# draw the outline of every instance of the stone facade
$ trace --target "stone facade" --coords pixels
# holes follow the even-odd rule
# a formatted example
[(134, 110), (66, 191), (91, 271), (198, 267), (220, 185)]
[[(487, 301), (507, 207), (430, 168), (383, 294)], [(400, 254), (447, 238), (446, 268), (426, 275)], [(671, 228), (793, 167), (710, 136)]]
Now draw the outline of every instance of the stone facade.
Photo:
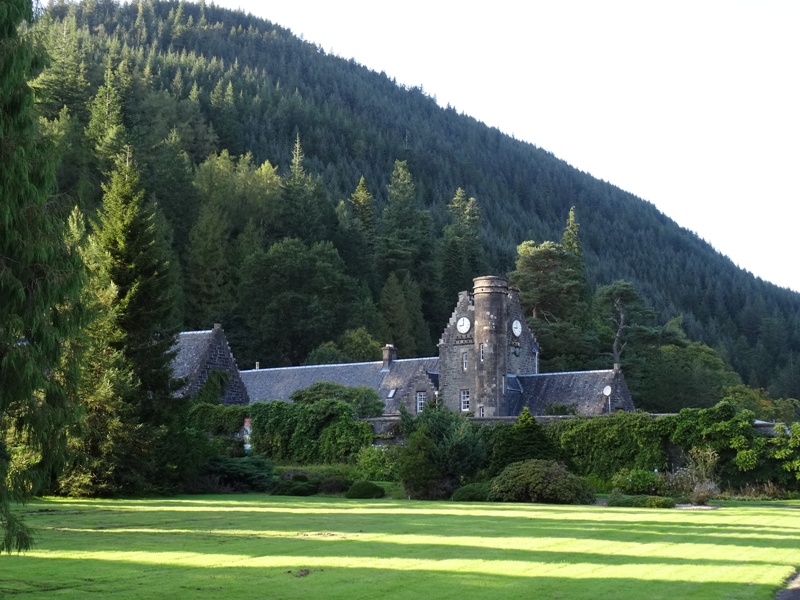
[(473, 293), (461, 292), (456, 306), (439, 342), (439, 385), (442, 404), (452, 410), (471, 413), (478, 417), (504, 416), (509, 415), (507, 375), (533, 375), (538, 373), (538, 345), (523, 316), (517, 292), (501, 277), (487, 276), (474, 279)]
[(215, 324), (212, 330), (179, 333), (175, 350), (176, 354), (173, 364), (173, 376), (186, 382), (180, 391), (180, 395), (195, 395), (203, 387), (212, 371), (226, 372), (228, 376), (220, 401), (224, 404), (235, 404), (242, 405), (249, 404), (249, 396), (221, 325)]
[(398, 359), (392, 345), (385, 346), (383, 360), (375, 362), (278, 368), (245, 371), (240, 374), (252, 402), (290, 399), (292, 392), (324, 380), (350, 386), (366, 386), (375, 390), (384, 403), (386, 416), (398, 415), (401, 407), (413, 414), (435, 399), (450, 410), (470, 414), (477, 419), (500, 419), (517, 416), (526, 406), (534, 416), (548, 414), (559, 408), (584, 416), (635, 409), (620, 370), (589, 371), (539, 374), (539, 347), (534, 334), (527, 325), (519, 300), (518, 292), (501, 277), (486, 276), (475, 278), (473, 290), (461, 292), (454, 310), (440, 338), (438, 357)]

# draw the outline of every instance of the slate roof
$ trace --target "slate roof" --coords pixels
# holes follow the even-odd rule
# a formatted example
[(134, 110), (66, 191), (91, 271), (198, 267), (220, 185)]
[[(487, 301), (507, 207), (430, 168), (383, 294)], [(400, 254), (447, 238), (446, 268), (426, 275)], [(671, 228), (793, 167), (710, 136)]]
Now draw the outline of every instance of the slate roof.
[(612, 413), (618, 410), (634, 411), (634, 407), (630, 394), (621, 371), (617, 370), (589, 371), (552, 373), (519, 376), (515, 378), (519, 383), (520, 391), (515, 382), (513, 387), (509, 376), (509, 391), (515, 395), (509, 397), (509, 412), (517, 416), (526, 405), (532, 414), (539, 415), (546, 414), (546, 406), (554, 404), (575, 406), (577, 414), (583, 416), (599, 415), (609, 412), (609, 400), (603, 393), (605, 386), (611, 386), (610, 407)]
[[(350, 386), (366, 386), (376, 390), (382, 399), (386, 401), (392, 388), (396, 390), (392, 397), (400, 398), (404, 389), (421, 371), (437, 373), (438, 369), (438, 357), (428, 358), (396, 359), (391, 362), (389, 369), (384, 370), (382, 361), (325, 365), (315, 365), (240, 371), (241, 378), (248, 391), (251, 402), (282, 400), (288, 401), (293, 392), (319, 382), (332, 382)], [(387, 401), (387, 411), (392, 403)]]
[(239, 371), (221, 326), (215, 323), (214, 329), (180, 333), (173, 348), (175, 355), (172, 364), (174, 378), (184, 380), (184, 386), (175, 394), (179, 396), (196, 394), (206, 382), (212, 371), (228, 372), (228, 380), (225, 385), (220, 400), (223, 404), (248, 404), (247, 392), (239, 376)]
[(175, 348), (176, 354), (172, 364), (173, 370), (173, 377), (177, 379), (182, 379), (186, 378), (187, 382), (193, 380), (199, 372), (205, 355), (213, 339), (213, 330), (208, 330), (204, 331), (199, 331), (183, 332), (178, 335)]

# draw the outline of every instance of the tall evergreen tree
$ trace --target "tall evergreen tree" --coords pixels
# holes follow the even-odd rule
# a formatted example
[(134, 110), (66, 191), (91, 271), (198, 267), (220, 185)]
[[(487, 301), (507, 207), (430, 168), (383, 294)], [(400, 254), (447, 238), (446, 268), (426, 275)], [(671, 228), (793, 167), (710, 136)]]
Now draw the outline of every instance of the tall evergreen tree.
[(209, 328), (212, 323), (220, 321), (225, 314), (233, 308), (235, 300), (236, 281), (234, 277), (236, 272), (231, 263), (230, 234), (230, 226), (226, 216), (216, 204), (208, 203), (202, 207), (199, 218), (191, 232), (186, 264), (187, 318), (187, 326), (191, 329)]
[(104, 193), (102, 208), (95, 226), (97, 241), (105, 256), (103, 267), (117, 289), (117, 322), (124, 335), (118, 345), (131, 365), (139, 387), (138, 415), (143, 422), (159, 425), (169, 422), (179, 401), (174, 397), (171, 364), (177, 331), (171, 325), (174, 293), (170, 288), (169, 265), (165, 250), (158, 242), (155, 221), (154, 207), (145, 201), (130, 149), (126, 149), (118, 158), (109, 182), (103, 186)]
[(136, 414), (136, 380), (131, 366), (121, 349), (123, 342), (123, 333), (117, 324), (117, 289), (104, 266), (102, 251), (95, 238), (86, 236), (82, 215), (75, 209), (70, 220), (72, 239), (81, 242), (81, 253), (87, 266), (89, 276), (82, 295), (82, 302), (89, 312), (91, 319), (84, 331), (79, 396), (82, 409), (80, 421), (70, 430), (69, 445), (72, 460), (58, 482), (59, 492), (74, 496), (100, 496), (141, 494), (147, 490), (148, 459), (147, 448), (152, 439), (152, 429), (142, 425)]
[(306, 173), (303, 163), (304, 157), (298, 134), (295, 141), (289, 175), (284, 180), (284, 190), (278, 226), (281, 236), (300, 239), (309, 244), (330, 238), (336, 218), (333, 207), (326, 197), (326, 192), (318, 179)]
[(387, 190), (388, 200), (382, 216), (378, 254), (379, 272), (384, 279), (392, 272), (413, 272), (423, 239), (421, 230), (420, 211), (417, 205), (415, 184), (405, 161), (396, 161)]
[(439, 254), (439, 263), (438, 268), (445, 310), (449, 310), (450, 305), (460, 291), (471, 289), (472, 279), (484, 273), (486, 267), (480, 235), (481, 222), (480, 211), (476, 198), (468, 198), (465, 191), (459, 187), (447, 208), (453, 221), (444, 228), (443, 241)]
[(74, 387), (78, 383), (71, 343), (80, 326), (77, 302), (82, 285), (82, 266), (77, 250), (66, 241), (63, 207), (50, 199), (54, 184), (54, 165), (39, 141), (33, 111), (33, 95), (28, 83), (43, 66), (43, 56), (35, 49), (28, 26), (34, 20), (31, 0), (6, 0), (0, 8), (0, 551), (25, 550), (31, 546), (31, 535), (22, 520), (11, 509), (12, 503), (26, 501), (46, 484), (65, 456), (65, 432), (75, 413)]
[(413, 357), (417, 355), (415, 328), (415, 320), (409, 312), (406, 302), (406, 296), (400, 281), (395, 273), (391, 273), (387, 279), (381, 293), (380, 302), (380, 307), (386, 327), (384, 334), (385, 341), (392, 344), (396, 347), (399, 357)]

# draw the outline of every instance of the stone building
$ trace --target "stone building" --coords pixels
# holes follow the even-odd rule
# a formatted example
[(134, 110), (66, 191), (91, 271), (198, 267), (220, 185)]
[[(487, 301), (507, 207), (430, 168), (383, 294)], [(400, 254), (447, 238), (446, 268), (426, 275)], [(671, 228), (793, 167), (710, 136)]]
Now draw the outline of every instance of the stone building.
[(483, 418), (517, 416), (526, 406), (535, 416), (564, 410), (587, 416), (634, 408), (624, 377), (618, 369), (561, 373), (540, 374), (538, 370), (539, 347), (534, 334), (526, 324), (516, 289), (510, 288), (504, 278), (488, 276), (475, 278), (473, 290), (460, 293), (456, 306), (439, 342), (439, 357), (397, 359), (393, 346), (385, 346), (383, 361), (330, 365), (319, 365), (243, 371), (241, 377), (252, 401), (288, 400), (292, 392), (324, 380), (351, 386), (367, 386), (375, 389), (385, 404), (385, 415), (398, 414), (401, 404), (410, 412), (420, 412), (427, 402), (437, 398), (449, 409)]
[(224, 386), (221, 402), (225, 404), (249, 404), (250, 400), (247, 389), (240, 377), (240, 373), (227, 341), (225, 334), (220, 324), (215, 324), (213, 329), (204, 331), (183, 332), (178, 335), (176, 345), (173, 349), (176, 353), (173, 362), (173, 377), (184, 381), (184, 385), (178, 393), (182, 395), (194, 395), (203, 387), (212, 371), (227, 372), (227, 381)]

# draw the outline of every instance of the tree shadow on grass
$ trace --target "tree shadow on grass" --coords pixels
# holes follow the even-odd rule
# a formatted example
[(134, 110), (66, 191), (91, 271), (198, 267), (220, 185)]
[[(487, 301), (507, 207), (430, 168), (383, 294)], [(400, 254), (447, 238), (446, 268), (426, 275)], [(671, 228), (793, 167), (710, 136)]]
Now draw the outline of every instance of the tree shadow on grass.
[(370, 567), (368, 562), (362, 567), (348, 567), (316, 565), (304, 558), (287, 557), (284, 564), (273, 566), (188, 567), (163, 564), (133, 564), (126, 561), (80, 560), (18, 556), (0, 560), (0, 571), (4, 570), (3, 560), (17, 567), (0, 578), (0, 595), (21, 598), (59, 597), (65, 599), (95, 597), (115, 599), (142, 598), (189, 598), (198, 600), (228, 598), (312, 599), (345, 600), (381, 598), (403, 599), (431, 598), (444, 599), (501, 598), (505, 600), (539, 598), (571, 600), (633, 599), (666, 600), (716, 599), (765, 600), (774, 597), (776, 586), (754, 583), (735, 583), (720, 581), (696, 582), (667, 577), (641, 578), (604, 576), (601, 567), (594, 576), (576, 578), (537, 574), (535, 565), (527, 572), (517, 575), (434, 569), (423, 561), (418, 568), (391, 569)]

